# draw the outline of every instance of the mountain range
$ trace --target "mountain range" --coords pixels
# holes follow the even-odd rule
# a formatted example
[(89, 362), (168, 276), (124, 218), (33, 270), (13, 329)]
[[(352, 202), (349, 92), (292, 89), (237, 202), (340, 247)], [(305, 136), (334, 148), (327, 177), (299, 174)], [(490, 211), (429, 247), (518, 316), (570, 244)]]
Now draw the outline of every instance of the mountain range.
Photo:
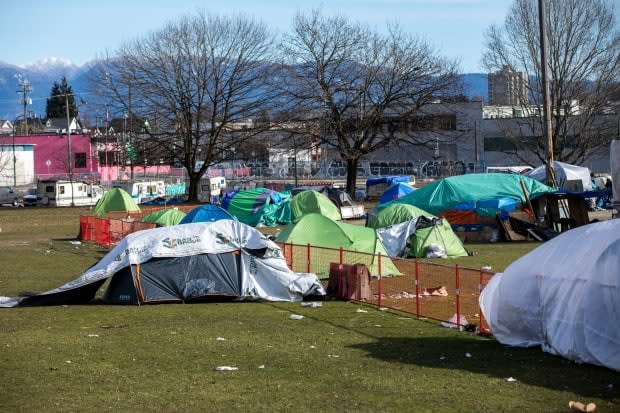
[[(22, 116), (24, 111), (23, 103), (22, 82), (27, 82), (29, 87), (27, 111), (29, 116), (45, 117), (46, 100), (49, 96), (53, 83), (61, 81), (62, 77), (66, 77), (69, 85), (77, 96), (76, 102), (82, 100), (87, 101), (87, 78), (92, 65), (88, 63), (81, 66), (77, 66), (66, 61), (51, 58), (42, 60), (35, 64), (23, 67), (0, 62), (0, 119), (7, 119), (13, 121)], [(467, 73), (463, 75), (464, 95), (471, 99), (481, 99), (486, 102), (488, 96), (487, 73)]]

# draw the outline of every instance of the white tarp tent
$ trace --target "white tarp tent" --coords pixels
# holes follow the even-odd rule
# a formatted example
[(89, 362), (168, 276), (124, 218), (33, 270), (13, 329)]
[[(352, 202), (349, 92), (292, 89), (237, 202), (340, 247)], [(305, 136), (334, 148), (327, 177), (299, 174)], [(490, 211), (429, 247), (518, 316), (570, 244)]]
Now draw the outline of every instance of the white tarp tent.
[(511, 264), (503, 273), (494, 275), (480, 295), (480, 303), (483, 314), (497, 340), (506, 345), (526, 347), (541, 345), (544, 351), (576, 361), (604, 366), (620, 372), (620, 331), (617, 327), (620, 306), (620, 220), (613, 219), (587, 225), (562, 233)]
[(293, 272), (288, 268), (279, 246), (252, 227), (234, 220), (222, 220), (213, 222), (194, 223), (150, 229), (129, 234), (97, 263), (76, 279), (58, 288), (29, 297), (0, 297), (0, 307), (12, 307), (20, 305), (50, 305), (66, 303), (88, 303), (105, 280), (112, 278), (103, 298), (106, 303), (136, 303), (197, 300), (210, 296), (230, 296), (240, 299), (261, 299), (273, 301), (300, 301), (305, 295), (325, 295), (325, 290), (315, 274)]
[[(573, 189), (567, 186), (567, 181), (581, 181), (583, 191), (587, 191), (592, 190), (592, 185), (591, 176), (589, 168), (555, 161), (553, 163), (553, 168), (558, 186), (561, 189)], [(539, 181), (545, 183), (546, 179), (546, 165), (541, 165), (524, 175)]]

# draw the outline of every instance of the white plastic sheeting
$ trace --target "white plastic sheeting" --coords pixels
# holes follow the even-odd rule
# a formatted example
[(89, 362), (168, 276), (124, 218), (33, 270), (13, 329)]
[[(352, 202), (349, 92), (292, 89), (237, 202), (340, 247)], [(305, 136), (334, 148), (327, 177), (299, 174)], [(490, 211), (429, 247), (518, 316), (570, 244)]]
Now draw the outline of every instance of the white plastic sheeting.
[[(553, 168), (555, 173), (555, 177), (559, 188), (564, 189), (568, 181), (580, 180), (582, 183), (584, 191), (592, 190), (592, 183), (589, 168), (578, 166), (556, 161), (553, 161)], [(546, 180), (546, 165), (541, 165), (524, 175), (544, 183)]]
[[(214, 222), (195, 223), (150, 229), (129, 234), (97, 263), (76, 279), (57, 288), (41, 294), (48, 295), (75, 289), (111, 277), (120, 270), (130, 265), (141, 264), (153, 258), (174, 257), (182, 257), (199, 254), (215, 254), (239, 251), (241, 255), (242, 287), (240, 298), (259, 299), (274, 301), (301, 301), (304, 295), (325, 294), (325, 290), (315, 274), (293, 272), (288, 268), (279, 246), (254, 228), (240, 222), (231, 220), (222, 220)], [(18, 305), (22, 298), (0, 297), (0, 307), (13, 307)], [(249, 250), (265, 250), (260, 258), (255, 257)]]
[(562, 233), (511, 264), (503, 274), (496, 274), (480, 294), (480, 305), (493, 334), (499, 342), (507, 345), (526, 347), (540, 345), (545, 352), (562, 356), (571, 360), (603, 366), (620, 371), (620, 329), (616, 327), (620, 314), (620, 220), (613, 219), (587, 225)]

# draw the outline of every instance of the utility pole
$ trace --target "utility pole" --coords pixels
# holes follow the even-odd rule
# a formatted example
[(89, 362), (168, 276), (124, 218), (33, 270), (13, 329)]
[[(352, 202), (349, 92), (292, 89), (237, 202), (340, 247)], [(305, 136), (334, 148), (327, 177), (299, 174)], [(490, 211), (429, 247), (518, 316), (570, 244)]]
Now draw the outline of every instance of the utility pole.
[(543, 108), (544, 122), (543, 132), (546, 138), (546, 184), (555, 187), (555, 181), (553, 167), (554, 160), (551, 109), (549, 82), (547, 70), (547, 34), (546, 25), (545, 0), (538, 0), (539, 10), (540, 42), (541, 61), (540, 64), (543, 89), (543, 96), (544, 104)]
[(73, 158), (72, 151), (71, 138), (70, 117), (69, 106), (68, 93), (69, 92), (65, 91), (66, 115), (67, 126), (68, 152), (68, 173), (70, 182), (71, 192), (71, 206), (75, 206), (74, 199), (73, 177), (73, 173), (72, 158)]
[(28, 95), (31, 91), (30, 83), (26, 80), (20, 80), (19, 85), (21, 89), (16, 92), (22, 93), (23, 116), (23, 121), (24, 121), (22, 129), (22, 134), (28, 136), (27, 111), (27, 106), (30, 102)]

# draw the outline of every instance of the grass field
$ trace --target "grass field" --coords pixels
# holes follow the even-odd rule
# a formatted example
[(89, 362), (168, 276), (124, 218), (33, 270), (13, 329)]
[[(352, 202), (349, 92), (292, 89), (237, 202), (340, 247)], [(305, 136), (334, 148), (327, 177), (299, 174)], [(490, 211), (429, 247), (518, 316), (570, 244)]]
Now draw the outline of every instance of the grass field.
[[(178, 305), (122, 306), (101, 305), (0, 309), (0, 361), (3, 368), (0, 377), (0, 412), (88, 412), (111, 411), (168, 412), (220, 412), (237, 411), (268, 412), (568, 412), (569, 399), (597, 403), (597, 412), (620, 412), (620, 374), (604, 368), (578, 364), (542, 352), (539, 348), (522, 349), (503, 346), (492, 339), (441, 327), (439, 323), (414, 319), (409, 315), (348, 302), (327, 301), (319, 308), (303, 307), (298, 303), (219, 303)], [(42, 291), (73, 279), (105, 254), (105, 248), (75, 242), (79, 215), (87, 209), (0, 208), (0, 295), (14, 295), (22, 291)], [(531, 243), (466, 245), (478, 254), (462, 258), (463, 266), (491, 265), (497, 271), (537, 245)], [(302, 320), (290, 320), (291, 313), (304, 315)], [(221, 366), (237, 367), (231, 371), (216, 371)]]

